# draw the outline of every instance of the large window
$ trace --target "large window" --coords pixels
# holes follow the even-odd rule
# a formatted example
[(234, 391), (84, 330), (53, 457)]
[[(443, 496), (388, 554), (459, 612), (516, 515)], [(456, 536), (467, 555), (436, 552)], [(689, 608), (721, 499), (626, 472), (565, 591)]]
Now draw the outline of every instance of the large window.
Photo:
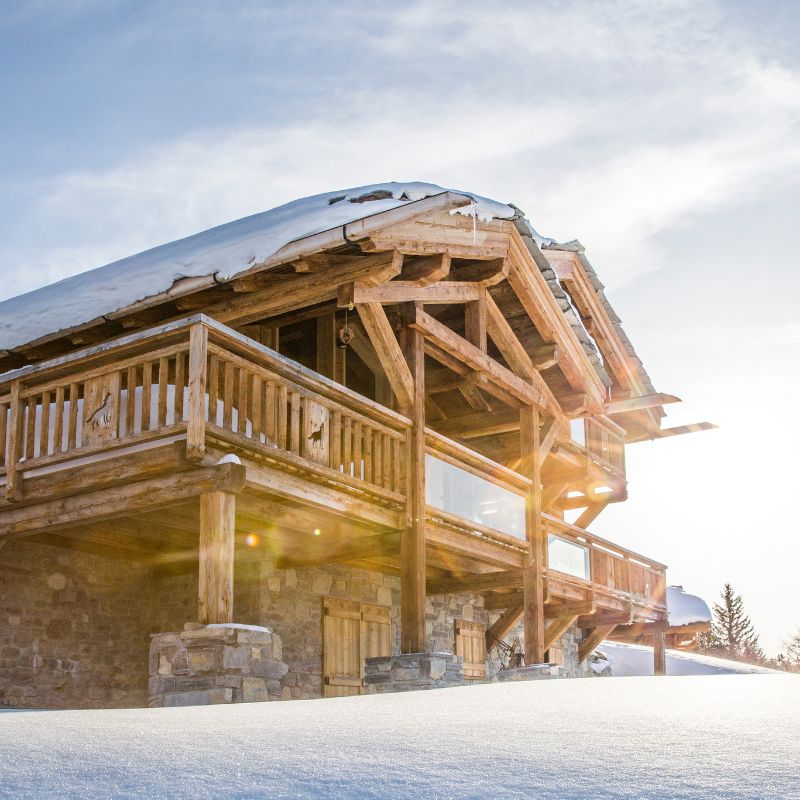
[(548, 568), (554, 570), (586, 580), (590, 580), (590, 559), (589, 548), (572, 541), (560, 537), (553, 534), (548, 535)]
[(525, 502), (523, 497), (427, 453), (426, 458), (426, 500), (427, 504), (459, 517), (525, 540)]

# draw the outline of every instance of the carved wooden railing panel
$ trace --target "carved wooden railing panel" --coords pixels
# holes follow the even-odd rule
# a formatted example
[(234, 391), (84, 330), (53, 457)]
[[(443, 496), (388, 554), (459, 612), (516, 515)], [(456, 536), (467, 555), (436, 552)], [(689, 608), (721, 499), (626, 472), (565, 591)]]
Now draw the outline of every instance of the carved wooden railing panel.
[(311, 380), (303, 373), (295, 372), (294, 377), (303, 379), (303, 383), (292, 379), (293, 365), (285, 359), (280, 371), (257, 362), (266, 353), (255, 351), (246, 359), (212, 342), (208, 346), (208, 387), (207, 420), (212, 433), (250, 447), (274, 449), (307, 461), (309, 465), (326, 468), (354, 481), (402, 495), (404, 482), (405, 421), (398, 417), (396, 427), (390, 427), (370, 415), (368, 401), (352, 403), (364, 409), (365, 413), (342, 404), (339, 399), (331, 397), (324, 382)]

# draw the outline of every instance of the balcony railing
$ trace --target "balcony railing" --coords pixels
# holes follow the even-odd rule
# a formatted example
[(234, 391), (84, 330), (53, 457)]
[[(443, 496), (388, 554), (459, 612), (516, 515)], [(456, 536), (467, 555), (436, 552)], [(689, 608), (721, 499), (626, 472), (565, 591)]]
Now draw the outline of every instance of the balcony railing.
[[(0, 483), (5, 482), (9, 500), (19, 498), (23, 475), (121, 448), (185, 438), (188, 452), (201, 455), (206, 446), (238, 450), (292, 472), (346, 488), (385, 504), (403, 505), (405, 498), (406, 449), (410, 420), (205, 317), (196, 316), (0, 376)], [(433, 431), (426, 430), (427, 506), (441, 520), (522, 550), (526, 538), (525, 505), (531, 484), (527, 478)], [(666, 583), (664, 566), (548, 515), (543, 515), (549, 538), (549, 569), (552, 574), (642, 603), (663, 607)]]

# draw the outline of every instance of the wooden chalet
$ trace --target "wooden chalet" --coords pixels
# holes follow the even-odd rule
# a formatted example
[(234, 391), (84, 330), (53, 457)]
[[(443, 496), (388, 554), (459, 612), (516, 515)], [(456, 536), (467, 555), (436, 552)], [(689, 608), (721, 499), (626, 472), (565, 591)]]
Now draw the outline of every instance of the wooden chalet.
[[(516, 208), (427, 185), (386, 184), (300, 201), (0, 303), (0, 657), (0, 704), (84, 704), (140, 703), (147, 670), (147, 634), (182, 630), (184, 623), (264, 625), (283, 640), (281, 697), (359, 693), (367, 658), (448, 651), (462, 657), (464, 679), (488, 679), (500, 664), (497, 645), (519, 636), (525, 665), (571, 663), (573, 675), (603, 638), (654, 642), (657, 673), (664, 670), (664, 637), (668, 634), (665, 564), (596, 535), (588, 529), (606, 506), (626, 500), (625, 445), (710, 426), (662, 429), (663, 406), (678, 399), (655, 391), (580, 245), (542, 240)], [(54, 663), (82, 663), (71, 676), (74, 693), (27, 698), (27, 691)], [(91, 694), (91, 677), (104, 659), (139, 677), (116, 695)], [(104, 633), (115, 641), (113, 657), (103, 650)], [(317, 676), (302, 693), (304, 670)], [(95, 606), (93, 583), (107, 599)]]

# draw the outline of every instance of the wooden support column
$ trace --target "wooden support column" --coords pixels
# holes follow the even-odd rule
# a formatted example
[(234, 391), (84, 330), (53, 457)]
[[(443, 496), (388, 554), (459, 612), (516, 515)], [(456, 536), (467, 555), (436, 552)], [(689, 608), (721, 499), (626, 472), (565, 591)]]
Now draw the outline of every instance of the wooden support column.
[(666, 675), (666, 663), (665, 638), (663, 629), (653, 632), (654, 660), (654, 675), (658, 676), (662, 676)]
[(615, 624), (610, 624), (606, 625), (601, 625), (591, 628), (585, 635), (585, 637), (579, 646), (578, 653), (579, 664), (583, 663), (597, 646), (604, 640), (610, 637), (616, 626)]
[(199, 571), (198, 617), (201, 624), (226, 623), (233, 621), (233, 588), (234, 542), (236, 495), (226, 492), (217, 491), (200, 494)]
[[(407, 448), (407, 522), (401, 540), (401, 653), (423, 652), (425, 648), (425, 606), (426, 584), (425, 517), (425, 410), (424, 337), (422, 333), (406, 325), (403, 330), (404, 354), (413, 379), (413, 405), (407, 412), (412, 421)], [(406, 319), (413, 319), (416, 309), (412, 304), (404, 309)]]
[(539, 413), (534, 406), (524, 406), (520, 411), (521, 473), (531, 480), (531, 488), (526, 498), (526, 532), (528, 547), (523, 571), (524, 625), (524, 653), (526, 665), (545, 663), (545, 623), (544, 610), (547, 549), (541, 515), (541, 461)]
[(336, 336), (336, 315), (332, 313), (317, 318), (316, 325), (316, 344), (317, 348), (316, 363), (316, 372), (329, 378), (336, 379), (336, 363), (337, 359)]

